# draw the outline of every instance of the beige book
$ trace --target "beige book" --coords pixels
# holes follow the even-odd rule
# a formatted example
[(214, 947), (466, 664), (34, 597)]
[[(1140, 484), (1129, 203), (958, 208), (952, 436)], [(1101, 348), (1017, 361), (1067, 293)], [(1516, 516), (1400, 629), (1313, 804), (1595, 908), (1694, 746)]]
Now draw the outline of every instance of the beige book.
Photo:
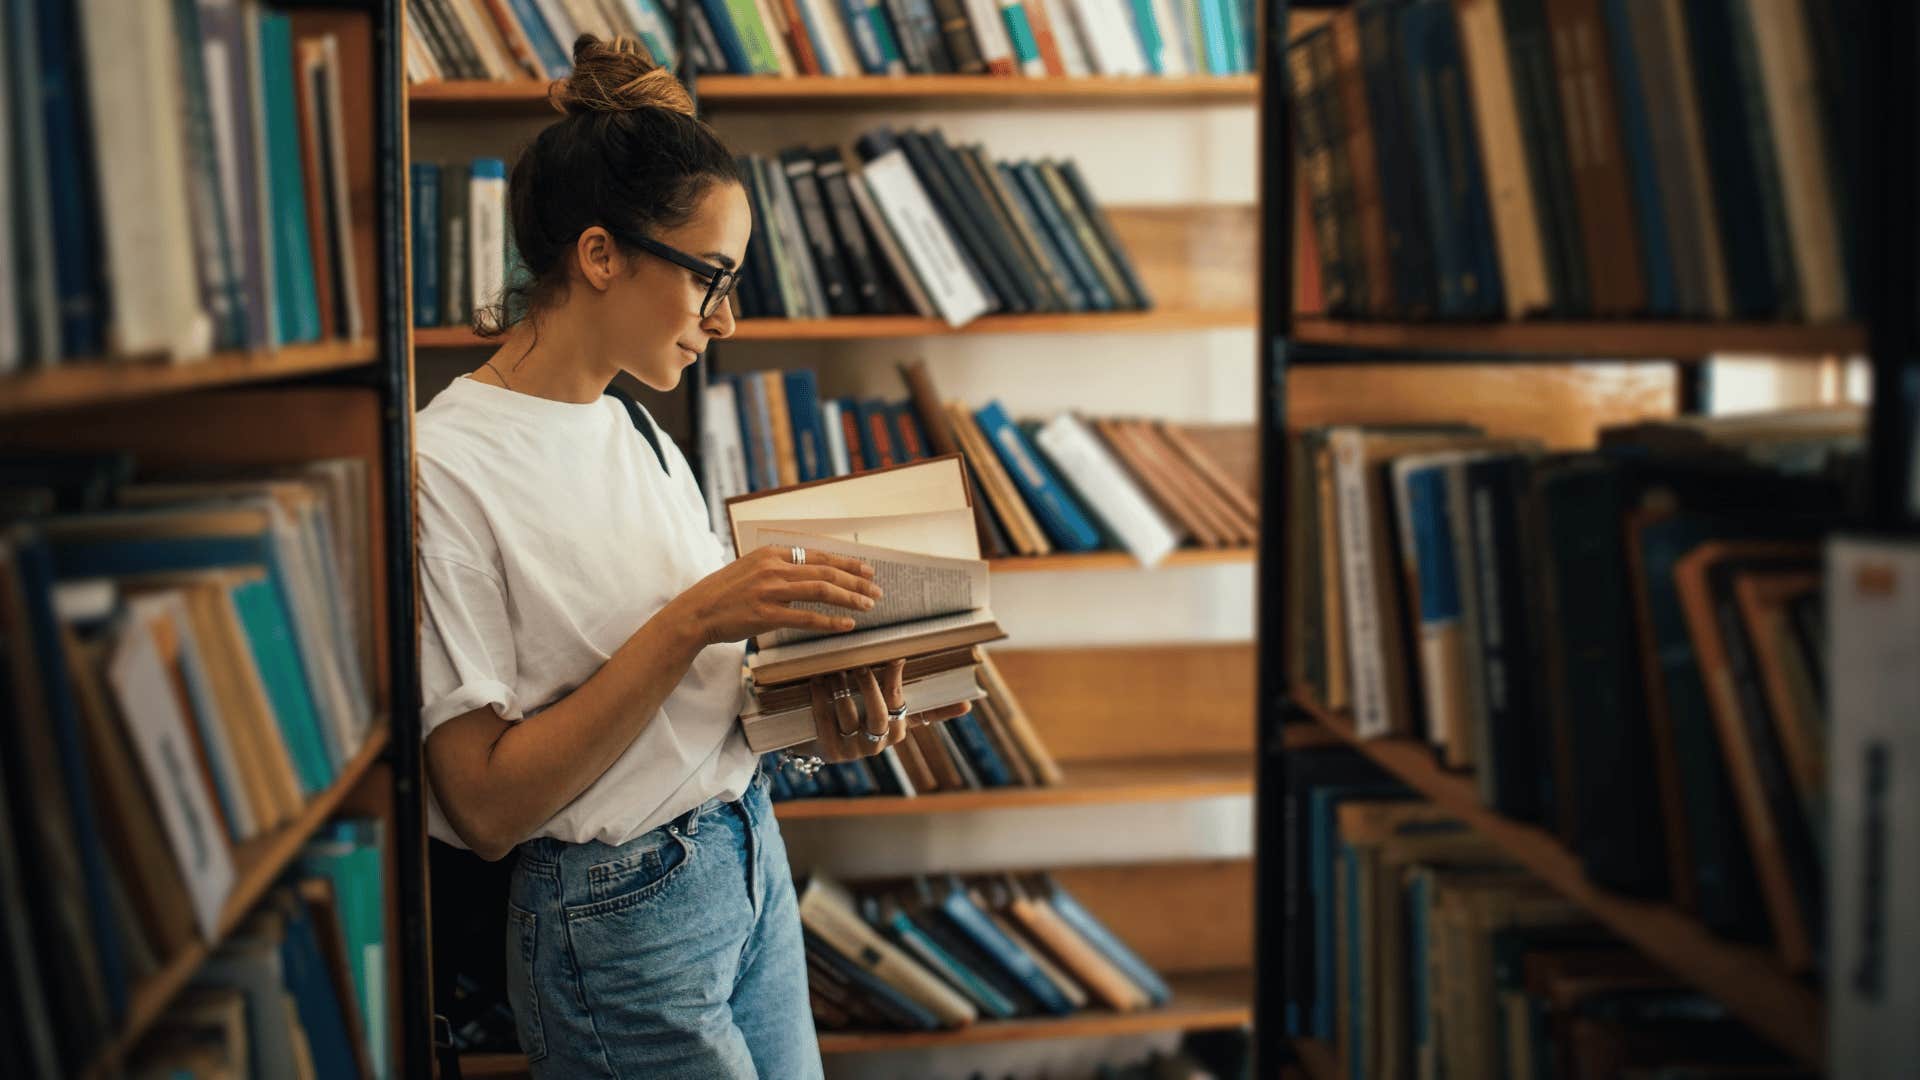
[(978, 649), (979, 663), (978, 673), (1011, 737), (1031, 765), (1043, 784), (1052, 785), (1061, 783), (1064, 778), (1062, 770), (1048, 749), (988, 652)]
[(1507, 43), (1497, 0), (1453, 0), (1483, 163), (1508, 318), (1516, 319), (1553, 305), (1547, 267), (1544, 228), (1527, 167)]
[(1067, 924), (1045, 901), (1027, 895), (1015, 885), (1014, 897), (1008, 908), (1014, 919), (1096, 997), (1115, 1011), (1132, 1011), (1146, 1008), (1151, 1004), (1145, 993)]

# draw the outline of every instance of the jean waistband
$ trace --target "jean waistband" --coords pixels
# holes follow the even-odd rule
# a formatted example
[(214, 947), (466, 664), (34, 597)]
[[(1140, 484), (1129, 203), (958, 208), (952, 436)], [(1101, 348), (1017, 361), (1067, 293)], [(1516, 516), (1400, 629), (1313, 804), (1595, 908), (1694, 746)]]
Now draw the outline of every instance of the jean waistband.
[[(517, 848), (520, 859), (557, 865), (569, 849), (588, 848), (600, 848), (610, 852), (641, 843), (649, 838), (676, 830), (689, 836), (697, 835), (702, 819), (735, 803), (720, 796), (715, 796), (670, 820), (619, 845), (610, 845), (600, 841), (589, 841), (577, 844), (551, 837), (535, 837), (522, 842)], [(757, 770), (755, 780), (760, 779)]]

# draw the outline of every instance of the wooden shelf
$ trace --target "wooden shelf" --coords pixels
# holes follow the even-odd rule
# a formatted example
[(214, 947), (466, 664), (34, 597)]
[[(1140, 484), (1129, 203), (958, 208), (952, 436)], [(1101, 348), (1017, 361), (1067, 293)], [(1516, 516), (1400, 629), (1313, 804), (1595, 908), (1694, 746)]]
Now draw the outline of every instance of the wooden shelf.
[(196, 943), (165, 962), (156, 973), (130, 989), (126, 1022), (118, 1034), (100, 1053), (85, 1072), (87, 1076), (110, 1076), (222, 941), (240, 925), (313, 834), (333, 815), (387, 747), (389, 727), (382, 717), (369, 732), (364, 745), (340, 771), (333, 785), (313, 799), (294, 820), (245, 842), (234, 850), (235, 882), (222, 909), (215, 941)]
[(1786, 972), (1771, 949), (1721, 940), (1698, 921), (1667, 903), (1627, 897), (1600, 888), (1588, 880), (1578, 857), (1547, 831), (1509, 819), (1483, 806), (1472, 778), (1440, 769), (1427, 745), (1400, 738), (1360, 740), (1345, 717), (1338, 718), (1302, 701), (1301, 708), (1415, 790), (1494, 842), (1512, 859), (1590, 913), (1607, 928), (1680, 977), (1724, 1003), (1760, 1034), (1811, 1067), (1823, 1063), (1823, 1004), (1815, 988)]
[[(698, 79), (697, 89), (703, 109), (792, 109), (857, 105), (890, 108), (914, 106), (1018, 107), (1045, 103), (1099, 106), (1170, 104), (1255, 104), (1259, 82), (1254, 75), (1175, 77), (1000, 77), (959, 75), (818, 77), (787, 78), (756, 76), (709, 75)], [(414, 84), (408, 88), (409, 105), (414, 113), (547, 108), (547, 82), (534, 80), (514, 81), (449, 81)]]
[(980, 1022), (963, 1028), (943, 1031), (821, 1032), (819, 1038), (822, 1054), (844, 1054), (1046, 1039), (1129, 1035), (1162, 1031), (1229, 1028), (1251, 1023), (1251, 975), (1245, 972), (1168, 975), (1173, 997), (1167, 1007), (1123, 1014), (1094, 1008), (1067, 1016)]
[(175, 362), (157, 359), (67, 361), (53, 368), (30, 370), (0, 378), (0, 416), (75, 408), (182, 391), (295, 377), (371, 364), (378, 356), (378, 345), (372, 340), (288, 346), (277, 351), (220, 353), (195, 361)]
[(1105, 551), (1057, 554), (1033, 557), (1005, 557), (988, 560), (993, 573), (1056, 571), (1066, 572), (1158, 569), (1199, 566), (1249, 564), (1255, 559), (1255, 551), (1251, 546), (1214, 549), (1195, 548), (1175, 550), (1154, 568), (1143, 567), (1125, 551)]
[(1866, 345), (1865, 330), (1857, 324), (1810, 325), (1751, 323), (1624, 321), (1449, 323), (1395, 323), (1303, 317), (1296, 319), (1292, 340), (1298, 343), (1414, 353), (1435, 352), (1468, 356), (1513, 355), (1574, 356), (1602, 359), (1694, 359), (1717, 353), (1813, 357), (1864, 353)]
[(1347, 1073), (1341, 1066), (1339, 1054), (1333, 1045), (1318, 1039), (1292, 1039), (1290, 1043), (1301, 1066), (1310, 1080), (1342, 1080)]
[[(956, 329), (941, 320), (907, 316), (858, 316), (815, 319), (751, 318), (740, 320), (731, 341), (817, 341), (999, 334), (1038, 334), (1161, 333), (1254, 327), (1256, 314), (1250, 309), (1183, 310), (1159, 309), (1141, 312), (984, 315)], [(415, 349), (462, 348), (492, 348), (492, 344), (462, 327), (417, 328), (414, 332)]]

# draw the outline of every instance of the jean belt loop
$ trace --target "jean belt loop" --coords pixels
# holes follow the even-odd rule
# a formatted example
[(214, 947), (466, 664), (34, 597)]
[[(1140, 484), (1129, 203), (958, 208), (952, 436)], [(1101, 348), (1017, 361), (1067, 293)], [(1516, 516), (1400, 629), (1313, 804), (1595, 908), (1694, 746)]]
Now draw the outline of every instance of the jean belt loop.
[(701, 812), (701, 807), (697, 807), (682, 815), (680, 827), (685, 836), (691, 837), (697, 835)]

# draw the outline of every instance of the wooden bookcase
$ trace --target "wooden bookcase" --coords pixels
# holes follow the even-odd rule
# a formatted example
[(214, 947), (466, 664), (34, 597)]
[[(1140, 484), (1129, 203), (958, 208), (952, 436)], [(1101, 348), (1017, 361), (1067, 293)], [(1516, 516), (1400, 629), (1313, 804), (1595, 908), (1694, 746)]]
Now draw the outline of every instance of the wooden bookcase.
[[(1907, 500), (1912, 464), (1901, 459), (1914, 434), (1914, 396), (1902, 387), (1916, 372), (1914, 235), (1911, 59), (1898, 44), (1913, 41), (1914, 14), (1909, 8), (1878, 23), (1848, 28), (1870, 44), (1863, 100), (1903, 99), (1900, 121), (1869, 118), (1858, 190), (1847, 194), (1860, 213), (1864, 284), (1861, 320), (1831, 325), (1623, 320), (1432, 323), (1351, 320), (1296, 314), (1293, 305), (1294, 214), (1270, 214), (1262, 231), (1261, 361), (1262, 505), (1284, 506), (1287, 498), (1286, 432), (1314, 425), (1469, 420), (1493, 435), (1527, 435), (1556, 448), (1590, 446), (1601, 424), (1688, 411), (1699, 400), (1695, 380), (1706, 359), (1717, 354), (1757, 354), (1789, 363), (1864, 353), (1873, 365), (1873, 400), (1869, 420), (1871, 490), (1840, 529), (1912, 534), (1915, 522)], [(1818, 986), (1788, 971), (1771, 949), (1727, 941), (1669, 902), (1624, 896), (1593, 884), (1575, 853), (1548, 831), (1510, 819), (1484, 806), (1472, 777), (1440, 768), (1429, 746), (1405, 738), (1358, 739), (1347, 715), (1328, 712), (1290, 692), (1286, 663), (1285, 538), (1274, 529), (1262, 537), (1258, 674), (1260, 769), (1256, 782), (1260, 935), (1256, 1075), (1290, 1062), (1316, 1080), (1347, 1075), (1337, 1049), (1321, 1040), (1287, 1040), (1281, 1010), (1288, 967), (1283, 919), (1285, 757), (1302, 722), (1349, 744), (1416, 793), (1445, 809), (1616, 935), (1682, 980), (1722, 1002), (1758, 1034), (1816, 1072), (1825, 1067), (1825, 1006)], [(1261, 88), (1262, 204), (1267, 207), (1296, 207), (1292, 119), (1287, 88), (1277, 80)], [(1269, 71), (1286, 61), (1286, 0), (1267, 2), (1262, 58)]]
[[(424, 967), (411, 963), (419, 942), (407, 914), (417, 898), (417, 850), (425, 838), (418, 812), (417, 742), (410, 703), (415, 700), (411, 467), (402, 205), (387, 194), (405, 189), (398, 147), (405, 99), (398, 81), (398, 0), (296, 0), (279, 6), (294, 16), (297, 33), (337, 33), (343, 70), (372, 72), (367, 84), (343, 89), (351, 253), (357, 265), (367, 328), (365, 337), (173, 362), (163, 357), (119, 356), (79, 359), (0, 376), (0, 450), (29, 453), (129, 452), (143, 469), (286, 465), (326, 458), (361, 458), (367, 465), (376, 721), (359, 750), (297, 817), (240, 845), (232, 854), (237, 875), (212, 939), (196, 941), (129, 988), (127, 1013), (84, 1070), (88, 1077), (120, 1075), (125, 1061), (222, 942), (246, 920), (324, 824), (345, 814), (381, 820), (386, 850), (386, 999), (391, 1008), (389, 1053), (395, 1075), (423, 1075), (429, 1042), (424, 1011), (407, 1003), (424, 1001)], [(4, 724), (35, 722), (41, 718), (8, 716)]]
[[(1067, 776), (1060, 786), (893, 798), (795, 800), (777, 805), (783, 823), (1250, 797), (1253, 790), (1254, 651), (1251, 643), (1024, 649), (1014, 640), (993, 654)], [(1241, 859), (1206, 863), (1160, 863), (1060, 872), (1061, 881), (1167, 977), (1177, 993), (1169, 1007), (1126, 1015), (1095, 1009), (1058, 1019), (987, 1023), (945, 1032), (822, 1032), (825, 1055), (1241, 1026), (1252, 1022), (1254, 863)], [(996, 335), (1139, 335), (1254, 328), (1257, 321), (1254, 239), (1260, 219), (1253, 205), (1110, 206), (1106, 210), (1156, 301), (1146, 312), (985, 316), (959, 329), (913, 316), (741, 320), (733, 340), (713, 349), (723, 367), (733, 356), (733, 342), (821, 342)], [(946, 109), (988, 110), (1035, 105), (1142, 107), (1253, 103), (1258, 78), (1016, 79), (917, 76), (894, 78), (747, 78), (703, 75), (693, 86), (703, 111), (717, 114)], [(449, 82), (410, 86), (407, 109), (412, 125), (465, 124), (488, 118), (546, 115), (546, 84)], [(994, 560), (995, 574), (1027, 571), (1146, 574), (1122, 551)], [(487, 347), (465, 327), (413, 330), (414, 354)], [(1166, 569), (1247, 565), (1256, 552), (1243, 549), (1175, 551), (1161, 566)], [(527, 1063), (516, 1054), (464, 1056), (463, 1071), (476, 1076), (524, 1076)], [(1303, 723), (1289, 737), (1306, 744), (1336, 737)], [(707, 358), (686, 381), (697, 388), (715, 360)], [(1188, 913), (1176, 927), (1164, 917), (1170, 909)]]

